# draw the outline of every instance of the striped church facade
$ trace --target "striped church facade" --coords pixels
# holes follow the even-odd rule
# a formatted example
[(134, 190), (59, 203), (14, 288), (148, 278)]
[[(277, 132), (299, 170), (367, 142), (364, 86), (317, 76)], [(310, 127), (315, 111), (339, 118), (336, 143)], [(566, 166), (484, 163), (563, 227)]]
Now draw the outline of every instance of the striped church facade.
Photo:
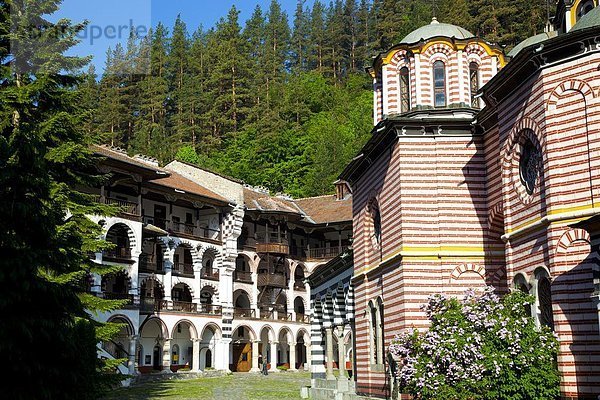
[[(525, 47), (507, 63), (493, 46), (473, 37), (462, 42), (453, 31), (443, 38), (438, 26), (426, 28), (437, 34), (428, 38), (422, 27), (418, 43), (404, 42), (376, 58), (373, 65), (375, 126), (372, 137), (340, 176), (353, 187), (354, 264), (355, 330), (356, 394), (389, 399), (393, 383), (385, 351), (395, 335), (410, 327), (427, 328), (428, 321), (421, 307), (432, 293), (460, 296), (466, 289), (492, 286), (500, 293), (521, 289), (535, 296), (532, 315), (538, 325), (548, 325), (556, 332), (560, 343), (558, 365), (561, 375), (561, 397), (565, 399), (596, 399), (600, 392), (599, 265), (600, 224), (589, 220), (600, 213), (600, 51), (600, 29), (590, 28), (559, 35), (541, 45)], [(479, 66), (477, 96), (473, 96), (469, 72), (469, 47), (482, 49), (479, 58), (488, 64)], [(445, 106), (436, 108), (436, 81), (435, 60), (447, 59), (444, 79)], [(410, 64), (409, 88), (403, 87), (399, 69)], [(410, 103), (402, 102), (402, 94), (410, 93)], [(401, 105), (411, 104), (407, 112)]]

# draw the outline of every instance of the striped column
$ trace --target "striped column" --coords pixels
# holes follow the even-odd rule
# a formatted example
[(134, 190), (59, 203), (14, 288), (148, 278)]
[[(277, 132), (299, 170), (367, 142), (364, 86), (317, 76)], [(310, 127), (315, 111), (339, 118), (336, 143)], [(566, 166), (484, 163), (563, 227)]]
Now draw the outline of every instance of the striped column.
[(354, 293), (354, 289), (353, 285), (349, 285), (347, 292), (345, 304), (346, 318), (349, 321), (353, 321), (355, 318), (355, 306)]
[(337, 327), (338, 326), (343, 326), (345, 317), (344, 297), (344, 287), (340, 284), (337, 288), (334, 299), (333, 304), (333, 312), (334, 310), (333, 319), (333, 325)]
[[(311, 321), (311, 368), (310, 366), (311, 374), (311, 380), (321, 379), (325, 379), (325, 372), (324, 359), (325, 359), (322, 329), (323, 314), (322, 305), (320, 300), (311, 300), (311, 308), (313, 311), (313, 317)], [(314, 382), (311, 386), (315, 386)]]

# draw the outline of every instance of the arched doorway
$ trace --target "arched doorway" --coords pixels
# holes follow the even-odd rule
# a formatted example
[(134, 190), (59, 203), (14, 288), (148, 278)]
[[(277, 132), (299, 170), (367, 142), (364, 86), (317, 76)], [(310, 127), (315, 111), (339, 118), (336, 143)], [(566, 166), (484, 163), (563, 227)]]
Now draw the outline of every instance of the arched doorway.
[(217, 355), (216, 348), (217, 344), (220, 337), (220, 332), (217, 327), (212, 325), (207, 325), (202, 333), (200, 345), (200, 370), (215, 368), (216, 361), (214, 357), (216, 353)]
[(114, 300), (129, 300), (131, 303), (134, 297), (128, 293), (131, 288), (131, 281), (126, 271), (122, 270), (117, 272), (106, 275), (102, 277), (102, 290), (104, 298)]
[(177, 311), (190, 312), (196, 312), (196, 304), (192, 304), (192, 297), (191, 288), (187, 284), (183, 283), (177, 283), (172, 289), (171, 293), (173, 301), (173, 310)]
[(279, 331), (277, 350), (276, 366), (286, 366), (287, 368), (291, 368), (290, 361), (290, 343), (293, 337), (289, 329), (284, 327)]
[(260, 335), (259, 350), (259, 354), (262, 354), (264, 363), (265, 361), (268, 365), (268, 369), (271, 370), (275, 369), (277, 360), (277, 350), (274, 345), (272, 345), (275, 340), (275, 333), (270, 326), (264, 326), (261, 330)]
[(252, 367), (252, 341), (254, 340), (255, 336), (248, 326), (240, 326), (233, 330), (230, 355), (231, 354), (230, 370), (234, 372), (248, 372)]
[(140, 306), (142, 310), (147, 311), (155, 311), (160, 309), (165, 308), (164, 299), (164, 289), (162, 283), (155, 279), (149, 278), (143, 281), (140, 288)]
[(302, 297), (301, 296), (297, 296), (294, 300), (294, 310), (296, 317), (296, 321), (301, 322), (308, 323), (309, 321), (308, 315), (305, 314), (305, 310), (304, 301)]
[(193, 366), (193, 346), (192, 339), (197, 337), (196, 333), (196, 329), (192, 323), (188, 321), (180, 321), (173, 328), (171, 344), (171, 370), (174, 372), (181, 368), (187, 367), (191, 369)]
[(128, 226), (122, 223), (117, 223), (110, 227), (106, 234), (106, 241), (112, 244), (112, 248), (103, 251), (103, 260), (111, 262), (122, 262), (131, 263), (132, 249), (130, 238), (133, 234)]
[[(156, 317), (152, 317), (145, 322), (140, 329), (140, 335), (139, 344), (142, 349), (149, 349), (143, 352), (143, 358), (138, 366), (138, 370), (143, 373), (150, 372), (153, 370), (163, 370), (163, 347), (165, 344), (165, 339), (169, 337), (166, 326), (162, 320)], [(170, 355), (170, 347), (169, 349), (165, 349)]]
[(233, 296), (234, 304), (234, 317), (247, 318), (251, 318), (255, 316), (255, 312), (253, 308), (252, 310), (249, 294), (243, 290), (239, 289), (234, 292)]
[(296, 349), (295, 347), (296, 355), (296, 364), (297, 362), (296, 368), (301, 369), (305, 366), (307, 366), (308, 361), (307, 346), (306, 344), (309, 343), (309, 336), (307, 332), (301, 329), (296, 336)]

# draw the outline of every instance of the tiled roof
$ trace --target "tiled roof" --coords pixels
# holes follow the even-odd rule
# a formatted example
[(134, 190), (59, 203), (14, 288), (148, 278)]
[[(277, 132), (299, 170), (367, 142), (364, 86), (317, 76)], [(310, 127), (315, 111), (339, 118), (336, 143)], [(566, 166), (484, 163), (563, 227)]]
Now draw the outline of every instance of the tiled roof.
[(263, 193), (250, 188), (244, 187), (244, 203), (247, 208), (253, 210), (279, 212), (301, 214), (301, 210), (296, 207), (293, 201), (277, 197), (272, 196), (267, 193)]
[(143, 161), (143, 160), (128, 156), (126, 152), (122, 149), (109, 146), (105, 145), (92, 145), (92, 149), (95, 153), (108, 158), (116, 160), (133, 165), (143, 168), (160, 172), (167, 172), (162, 168), (157, 165), (155, 165), (149, 161), (151, 159), (147, 158), (148, 161)]
[(332, 195), (325, 195), (327, 196), (322, 196), (295, 200), (295, 202), (315, 224), (351, 221), (353, 217), (352, 208), (352, 196), (342, 200), (337, 200), (336, 196)]
[(200, 196), (214, 200), (221, 203), (228, 204), (228, 201), (223, 197), (215, 193), (209, 189), (194, 182), (173, 171), (167, 171), (171, 175), (158, 179), (151, 180), (151, 183), (161, 186), (171, 188), (175, 190), (179, 190), (187, 193)]

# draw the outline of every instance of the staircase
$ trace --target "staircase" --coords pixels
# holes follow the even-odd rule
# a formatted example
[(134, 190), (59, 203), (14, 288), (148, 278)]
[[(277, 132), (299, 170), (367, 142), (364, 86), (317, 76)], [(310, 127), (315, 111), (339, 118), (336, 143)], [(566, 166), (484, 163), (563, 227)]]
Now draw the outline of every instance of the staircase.
[[(127, 367), (121, 363), (117, 367), (118, 372), (126, 377), (125, 379), (121, 381), (122, 386), (127, 387), (131, 384), (131, 376), (129, 376), (129, 371)], [(109, 353), (98, 344), (97, 351), (98, 357), (102, 359), (110, 359), (114, 361), (115, 357)]]
[(308, 392), (310, 399), (321, 400), (367, 400), (367, 398), (356, 395), (355, 390), (355, 384), (353, 380), (341, 380), (337, 379), (335, 380), (318, 379), (313, 380), (314, 386), (309, 388)]

